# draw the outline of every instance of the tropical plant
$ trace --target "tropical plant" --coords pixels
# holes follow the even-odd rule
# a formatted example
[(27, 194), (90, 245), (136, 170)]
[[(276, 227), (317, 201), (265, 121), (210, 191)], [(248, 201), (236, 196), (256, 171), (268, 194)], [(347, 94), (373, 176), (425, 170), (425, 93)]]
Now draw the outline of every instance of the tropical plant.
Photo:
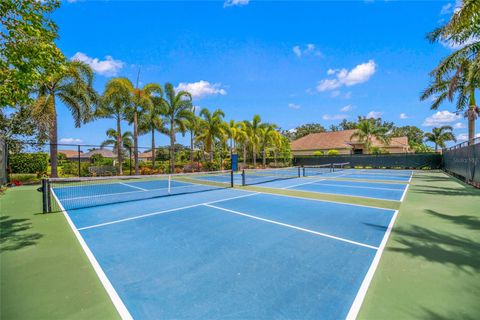
[(268, 124), (263, 124), (259, 129), (259, 138), (260, 146), (262, 154), (262, 165), (265, 169), (266, 165), (266, 159), (267, 149), (268, 147), (273, 145), (275, 141), (273, 140), (277, 137), (275, 135), (276, 129), (276, 125)]
[[(168, 130), (165, 128), (162, 116), (164, 112), (164, 107), (163, 98), (159, 95), (151, 97), (151, 105), (143, 111), (139, 118), (139, 133), (140, 135), (148, 133), (151, 133), (151, 137), (152, 167), (154, 170), (155, 166), (156, 149), (155, 144), (155, 132), (160, 132), (160, 133), (168, 135)], [(157, 94), (161, 93), (157, 91)]]
[(443, 126), (441, 127), (437, 127), (433, 128), (431, 133), (425, 133), (425, 141), (433, 143), (435, 146), (435, 152), (438, 152), (438, 147), (445, 148), (446, 145), (445, 142), (452, 141), (456, 141), (456, 139), (453, 133), (453, 128), (450, 126)]
[(195, 137), (199, 127), (199, 124), (201, 120), (198, 116), (195, 115), (195, 108), (193, 105), (191, 109), (192, 114), (191, 117), (188, 122), (187, 127), (187, 128), (190, 133), (190, 162), (194, 163), (195, 143)]
[(328, 150), (326, 154), (329, 156), (335, 156), (340, 154), (340, 152), (339, 151), (335, 149), (330, 149), (332, 150)]
[(36, 121), (40, 131), (48, 135), (50, 143), (50, 153), (51, 177), (58, 177), (57, 165), (58, 149), (58, 132), (56, 103), (58, 98), (71, 112), (75, 123), (75, 127), (80, 127), (82, 123), (85, 123), (91, 120), (93, 116), (92, 108), (96, 104), (98, 99), (97, 94), (93, 88), (94, 73), (88, 65), (79, 61), (72, 61), (66, 63), (60, 72), (47, 75), (34, 91), (37, 95), (33, 108), (32, 115)]
[(244, 121), (238, 123), (238, 126), (236, 134), (236, 143), (241, 145), (243, 156), (243, 162), (244, 168), (246, 165), (247, 153), (247, 149), (249, 142), (249, 138), (247, 130), (247, 127)]
[(176, 92), (172, 84), (168, 83), (165, 86), (164, 113), (168, 127), (170, 139), (170, 168), (171, 172), (174, 172), (175, 162), (175, 134), (176, 130), (184, 132), (186, 129), (189, 122), (193, 117), (192, 108), (192, 97), (190, 93), (185, 91), (180, 91)]
[(255, 168), (256, 166), (256, 161), (257, 151), (260, 141), (260, 128), (264, 127), (263, 126), (261, 122), (261, 117), (258, 115), (254, 115), (252, 121), (244, 121), (245, 125), (246, 125), (246, 129), (252, 149), (252, 154), (253, 164)]
[(198, 133), (196, 139), (204, 143), (205, 148), (209, 155), (210, 162), (212, 162), (214, 157), (213, 156), (214, 153), (215, 139), (217, 139), (220, 141), (224, 140), (227, 135), (228, 127), (223, 121), (224, 113), (222, 110), (218, 109), (212, 113), (207, 109), (205, 108), (200, 111), (200, 115), (202, 119), (199, 124), (199, 128)]
[(382, 126), (382, 127), (377, 126), (376, 124), (368, 119), (363, 119), (358, 123), (357, 130), (352, 134), (350, 138), (351, 140), (355, 138), (360, 142), (364, 143), (365, 148), (369, 154), (370, 150), (371, 152), (373, 138), (375, 138), (384, 144), (389, 144), (390, 140), (390, 136), (388, 135), (387, 128)]
[[(130, 87), (124, 85), (125, 79), (121, 78), (115, 78), (107, 82), (104, 92), (100, 100), (99, 106), (96, 111), (95, 116), (101, 118), (113, 118), (116, 122), (116, 130), (114, 130), (116, 134), (116, 141), (114, 145), (117, 153), (118, 171), (121, 176), (123, 173), (123, 162), (122, 141), (121, 120), (125, 120), (126, 118), (127, 109), (132, 105), (132, 99)], [(109, 135), (107, 130), (107, 136)]]
[(446, 43), (457, 50), (445, 58), (441, 60), (439, 64), (430, 74), (433, 79), (428, 87), (422, 94), (421, 99), (424, 100), (431, 96), (435, 97), (431, 107), (432, 109), (436, 109), (446, 99), (453, 101), (457, 96), (457, 111), (461, 112), (466, 109), (465, 115), (468, 120), (468, 133), (470, 143), (475, 136), (475, 122), (480, 112), (475, 100), (475, 90), (479, 89), (480, 85), (480, 56), (478, 53), (480, 50), (480, 14), (480, 2), (477, 0), (463, 0), (456, 8), (449, 22), (433, 31), (426, 36), (432, 42), (439, 42)]
[(114, 150), (115, 148), (117, 155), (118, 153), (123, 154), (125, 151), (125, 149), (131, 149), (133, 146), (133, 134), (129, 131), (125, 131), (121, 136), (120, 143), (118, 140), (118, 133), (115, 129), (111, 128), (106, 131), (107, 139), (102, 142), (100, 146), (103, 148), (106, 146), (108, 146), (112, 145)]

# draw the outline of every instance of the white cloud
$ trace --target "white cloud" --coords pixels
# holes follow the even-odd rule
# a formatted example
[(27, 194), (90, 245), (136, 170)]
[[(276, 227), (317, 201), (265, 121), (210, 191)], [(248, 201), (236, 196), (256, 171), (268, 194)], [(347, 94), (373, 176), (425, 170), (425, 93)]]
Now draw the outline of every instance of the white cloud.
[(371, 78), (376, 71), (377, 66), (373, 59), (368, 61), (368, 62), (360, 64), (356, 66), (350, 70), (344, 68), (339, 70), (329, 69), (327, 72), (328, 75), (335, 75), (337, 79), (324, 79), (320, 81), (317, 86), (317, 90), (321, 92), (323, 91), (332, 90), (336, 89), (342, 86), (351, 86), (366, 82)]
[(462, 48), (466, 46), (467, 45), (480, 41), (480, 39), (476, 37), (469, 37), (465, 42), (461, 43), (456, 43), (452, 41), (440, 41), (441, 44), (445, 47), (452, 50), (457, 50)]
[[(467, 141), (468, 139), (468, 135), (467, 133), (463, 133), (461, 134), (460, 134), (456, 136), (457, 140), (457, 141), (461, 142), (462, 141)], [(480, 133), (478, 133), (474, 136), (477, 138), (480, 137)]]
[(408, 117), (406, 113), (400, 113), (399, 118), (402, 119), (407, 119)]
[(244, 6), (249, 4), (250, 0), (226, 0), (224, 3), (224, 7), (237, 6)]
[(343, 107), (339, 110), (342, 112), (348, 112), (352, 110), (353, 109), (352, 105), (347, 105)]
[(371, 111), (367, 114), (367, 116), (365, 117), (370, 118), (380, 118), (383, 114), (383, 112)]
[(116, 60), (111, 57), (113, 56), (106, 56), (104, 61), (97, 58), (92, 58), (81, 52), (78, 52), (70, 59), (73, 60), (81, 61), (87, 64), (97, 73), (101, 75), (108, 76), (113, 76), (117, 75), (119, 71), (123, 68), (124, 64), (121, 60)]
[(300, 57), (302, 54), (302, 52), (299, 46), (294, 46), (292, 49), (292, 50), (297, 57)]
[(342, 120), (349, 117), (350, 116), (342, 114), (332, 115), (324, 114), (322, 117), (323, 120)]
[(421, 125), (430, 127), (437, 126), (445, 125), (458, 120), (462, 117), (461, 116), (451, 112), (450, 112), (446, 110), (442, 111), (438, 111), (434, 114), (431, 116), (426, 118), (423, 123), (424, 124)]
[(461, 122), (459, 122), (455, 123), (452, 127), (455, 129), (459, 129), (466, 128), (466, 125), (465, 124)]
[(307, 55), (322, 56), (322, 53), (317, 49), (316, 48), (315, 44), (310, 43), (305, 45), (304, 49), (301, 48), (301, 46), (297, 45), (292, 48), (292, 50), (297, 57), (301, 57), (303, 55)]
[(338, 97), (341, 93), (341, 91), (339, 90), (335, 90), (331, 92), (331, 97)]
[(345, 99), (350, 99), (352, 94), (352, 92), (348, 91), (350, 92), (345, 93), (343, 97)]
[(442, 6), (440, 14), (443, 15), (449, 14), (453, 12), (453, 5), (452, 3), (448, 3)]
[(204, 80), (200, 80), (200, 81), (192, 83), (181, 83), (174, 89), (177, 91), (183, 90), (188, 92), (195, 98), (199, 99), (209, 95), (225, 95), (227, 94), (226, 90), (222, 88), (220, 83), (215, 83), (211, 84), (210, 82)]
[(294, 109), (300, 109), (301, 107), (300, 105), (292, 103), (289, 103), (288, 106), (289, 108)]
[(61, 138), (59, 142), (59, 143), (70, 144), (77, 144), (82, 143), (82, 140), (77, 138)]

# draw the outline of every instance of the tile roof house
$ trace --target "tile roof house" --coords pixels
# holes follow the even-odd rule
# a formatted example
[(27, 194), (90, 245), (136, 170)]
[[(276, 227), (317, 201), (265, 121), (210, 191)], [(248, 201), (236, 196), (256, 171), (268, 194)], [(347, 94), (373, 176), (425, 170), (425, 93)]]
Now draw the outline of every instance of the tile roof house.
[[(351, 137), (356, 130), (355, 128), (351, 130), (338, 131), (313, 133), (291, 142), (291, 150), (294, 155), (312, 155), (316, 151), (321, 151), (326, 152), (330, 150), (338, 150), (340, 154), (361, 154), (366, 153), (364, 143), (355, 138), (351, 139)], [(374, 138), (372, 140), (372, 147), (380, 147), (390, 153), (406, 153), (411, 152), (408, 143), (408, 138), (406, 137), (397, 137), (391, 138), (390, 144), (386, 145)]]
[(103, 149), (94, 149), (86, 153), (81, 154), (80, 157), (82, 159), (89, 159), (94, 155), (99, 154), (106, 158), (116, 159), (116, 153), (112, 152), (111, 150)]
[[(78, 150), (58, 150), (58, 154), (63, 154), (65, 155), (67, 159), (78, 159), (78, 154), (79, 156)], [(84, 155), (83, 154), (82, 150), (81, 152), (80, 150), (80, 156)]]
[(139, 160), (144, 161), (150, 161), (152, 158), (152, 151), (147, 151), (149, 152), (143, 152), (138, 154), (138, 156)]

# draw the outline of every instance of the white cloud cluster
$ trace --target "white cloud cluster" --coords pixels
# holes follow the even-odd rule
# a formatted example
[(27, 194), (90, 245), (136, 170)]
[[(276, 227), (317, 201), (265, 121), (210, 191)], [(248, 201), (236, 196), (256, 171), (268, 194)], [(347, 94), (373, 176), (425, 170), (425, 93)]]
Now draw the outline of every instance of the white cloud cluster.
[(349, 117), (348, 115), (340, 114), (333, 115), (325, 114), (322, 117), (323, 120), (331, 121), (334, 120), (341, 120), (345, 119)]
[(250, 0), (226, 0), (224, 3), (224, 7), (239, 6), (244, 6), (249, 4)]
[(452, 127), (455, 129), (459, 129), (466, 128), (466, 125), (465, 124), (461, 122), (459, 122), (455, 123)]
[(423, 123), (422, 125), (425, 126), (430, 127), (446, 125), (455, 121), (460, 120), (461, 116), (451, 112), (450, 112), (446, 110), (442, 111), (438, 111), (434, 114), (431, 116), (426, 118)]
[(201, 80), (193, 83), (186, 83), (182, 82), (174, 89), (177, 91), (181, 91), (181, 90), (189, 92), (193, 98), (200, 99), (206, 96), (211, 95), (225, 95), (227, 94), (226, 90), (222, 88), (220, 83), (211, 83), (205, 80)]
[(300, 105), (292, 103), (289, 103), (288, 106), (289, 108), (294, 109), (300, 109), (301, 107)]
[(78, 52), (70, 59), (73, 60), (81, 61), (87, 64), (97, 73), (101, 75), (108, 76), (113, 76), (117, 75), (119, 71), (123, 68), (124, 64), (122, 61), (113, 59), (112, 56), (106, 56), (104, 61), (97, 58), (93, 58), (88, 56), (84, 53)]
[(337, 78), (329, 79), (324, 79), (319, 82), (317, 86), (317, 90), (321, 92), (325, 91), (332, 90), (339, 88), (343, 86), (351, 86), (366, 82), (371, 78), (376, 71), (377, 66), (373, 59), (368, 61), (368, 62), (357, 65), (353, 69), (349, 70), (345, 68), (341, 69), (329, 69), (326, 74), (331, 76), (335, 75)]
[(373, 119), (380, 118), (383, 114), (383, 112), (374, 111), (370, 111), (367, 115), (366, 117), (369, 118), (375, 118)]
[(399, 118), (402, 119), (407, 119), (408, 117), (406, 113), (400, 113)]
[(348, 112), (352, 110), (353, 108), (353, 106), (351, 105), (347, 105), (343, 107), (339, 110), (342, 112)]
[(82, 140), (77, 138), (61, 138), (59, 142), (61, 143), (68, 144), (77, 144), (82, 143)]
[(293, 53), (298, 57), (304, 56), (307, 55), (322, 56), (322, 53), (318, 50), (314, 44), (308, 43), (302, 50), (302, 47), (298, 45), (294, 46), (292, 49)]
[[(465, 141), (469, 140), (468, 139), (468, 135), (467, 133), (463, 133), (456, 136), (458, 142)], [(480, 137), (480, 133), (479, 133), (475, 135), (476, 138)]]
[(449, 14), (453, 12), (454, 7), (452, 3), (448, 3), (442, 6), (440, 14), (443, 15)]

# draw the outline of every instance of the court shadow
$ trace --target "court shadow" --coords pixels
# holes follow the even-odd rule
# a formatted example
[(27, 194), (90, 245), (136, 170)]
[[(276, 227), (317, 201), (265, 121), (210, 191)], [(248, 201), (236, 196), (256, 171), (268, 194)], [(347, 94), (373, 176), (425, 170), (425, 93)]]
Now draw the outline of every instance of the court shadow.
[(391, 247), (387, 250), (409, 255), (413, 257), (421, 257), (429, 261), (451, 266), (458, 270), (471, 274), (480, 271), (480, 255), (477, 254), (480, 250), (480, 243), (467, 238), (449, 233), (441, 233), (433, 231), (429, 229), (417, 226), (412, 226), (408, 228), (401, 227), (394, 230), (394, 240), (402, 246)]
[[(421, 315), (420, 319), (433, 320), (449, 320), (453, 319), (474, 320), (479, 318), (477, 317), (471, 316), (467, 314), (464, 313), (466, 312), (450, 312), (447, 314), (440, 314), (439, 312), (422, 307)], [(418, 313), (414, 316), (418, 317)]]
[(383, 232), (386, 232), (387, 228), (386, 226), (370, 223), (362, 223), (365, 225), (372, 228), (379, 230)]
[(38, 240), (44, 236), (39, 233), (28, 233), (27, 231), (32, 228), (32, 224), (29, 219), (20, 219), (12, 218), (8, 216), (2, 216), (0, 219), (0, 253), (7, 251), (12, 251), (20, 249), (37, 244)]
[(431, 185), (427, 186), (417, 186), (412, 187), (411, 191), (421, 193), (432, 195), (451, 196), (480, 196), (480, 191), (472, 187), (455, 188), (441, 187)]
[(469, 215), (465, 215), (455, 216), (441, 213), (433, 210), (428, 209), (425, 211), (429, 214), (441, 219), (452, 222), (459, 225), (462, 225), (470, 229), (475, 230), (480, 230), (480, 218), (473, 216)]

